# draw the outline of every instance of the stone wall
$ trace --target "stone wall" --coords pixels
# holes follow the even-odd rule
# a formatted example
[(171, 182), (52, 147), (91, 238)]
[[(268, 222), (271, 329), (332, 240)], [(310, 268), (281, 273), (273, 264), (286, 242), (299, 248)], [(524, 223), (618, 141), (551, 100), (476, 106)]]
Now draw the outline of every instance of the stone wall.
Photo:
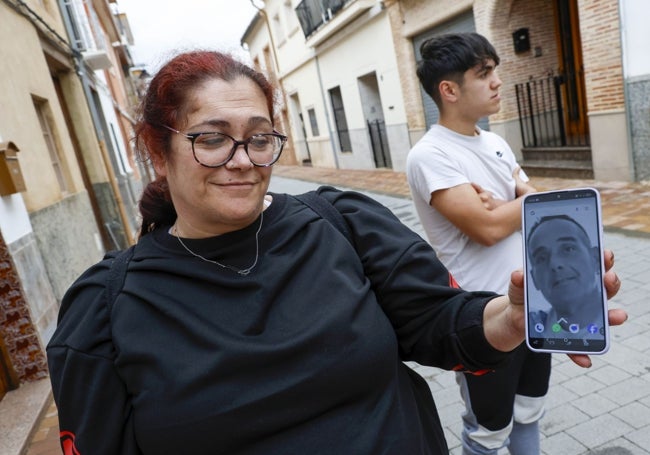
[(629, 119), (631, 131), (631, 143), (634, 165), (636, 173), (636, 180), (642, 181), (646, 181), (650, 180), (650, 75), (630, 79), (627, 84), (629, 109)]
[(57, 300), (61, 300), (65, 292), (75, 279), (90, 266), (100, 260), (104, 253), (88, 196), (86, 192), (81, 192), (64, 198), (61, 202), (30, 214), (31, 221), (50, 282)]

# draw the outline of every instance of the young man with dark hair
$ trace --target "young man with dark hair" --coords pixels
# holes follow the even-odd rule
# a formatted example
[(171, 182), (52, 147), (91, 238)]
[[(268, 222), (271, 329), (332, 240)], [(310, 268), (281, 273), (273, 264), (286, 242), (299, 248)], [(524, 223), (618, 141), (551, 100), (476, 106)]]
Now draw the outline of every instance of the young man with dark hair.
[[(410, 151), (407, 160), (407, 176), (417, 212), (430, 242), (440, 258), (462, 288), (470, 290), (489, 290), (501, 293), (507, 293), (511, 271), (523, 267), (521, 236), (521, 196), (535, 191), (518, 165), (511, 149), (501, 137), (476, 126), (479, 119), (499, 112), (501, 81), (495, 72), (500, 59), (493, 46), (481, 35), (473, 33), (439, 35), (426, 41), (421, 46), (422, 60), (418, 63), (417, 74), (424, 89), (432, 98), (440, 111), (439, 120)], [(504, 368), (478, 376), (457, 372), (457, 378), (466, 407), (463, 417), (463, 454), (497, 454), (500, 448), (507, 447), (512, 455), (534, 455), (540, 452), (538, 421), (543, 414), (551, 367), (551, 355), (534, 353), (521, 344), (510, 363)]]

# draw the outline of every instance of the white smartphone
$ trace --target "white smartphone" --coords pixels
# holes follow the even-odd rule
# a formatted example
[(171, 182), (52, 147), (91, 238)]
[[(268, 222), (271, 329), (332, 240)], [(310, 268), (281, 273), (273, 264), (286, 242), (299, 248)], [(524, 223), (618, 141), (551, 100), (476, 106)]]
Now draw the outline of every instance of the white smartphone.
[(609, 349), (609, 328), (607, 314), (607, 299), (604, 284), (604, 264), (600, 194), (591, 187), (529, 194), (522, 201), (522, 227), (524, 262), (524, 287), (526, 322), (526, 343), (531, 350), (543, 352), (602, 354)]

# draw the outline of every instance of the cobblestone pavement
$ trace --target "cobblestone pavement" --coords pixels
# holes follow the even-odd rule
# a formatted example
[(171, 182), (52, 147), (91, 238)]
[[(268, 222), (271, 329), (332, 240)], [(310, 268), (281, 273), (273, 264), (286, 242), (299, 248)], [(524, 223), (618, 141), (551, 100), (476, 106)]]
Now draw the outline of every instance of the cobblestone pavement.
[[(591, 369), (580, 369), (564, 356), (554, 355), (551, 388), (547, 402), (547, 412), (541, 422), (543, 454), (548, 455), (650, 455), (650, 342), (650, 306), (647, 302), (650, 291), (650, 184), (545, 178), (531, 178), (533, 185), (540, 191), (570, 187), (595, 187), (601, 192), (605, 230), (605, 245), (616, 253), (616, 270), (623, 282), (622, 290), (611, 303), (612, 307), (625, 307), (631, 318), (623, 326), (612, 328), (612, 347), (606, 355), (594, 357)], [(298, 193), (326, 184), (366, 192), (392, 209), (403, 222), (417, 232), (421, 232), (404, 174), (387, 170), (344, 170), (275, 165), (270, 191)], [(463, 407), (453, 373), (411, 364), (428, 381), (441, 417), (451, 454), (460, 455), (460, 414)], [(52, 403), (45, 411), (39, 425), (35, 430), (27, 455), (52, 455), (61, 453), (57, 442), (58, 426), (56, 407)]]
[[(616, 181), (611, 182), (588, 180), (532, 177), (530, 182), (540, 191), (565, 188), (588, 187), (593, 187), (599, 190), (602, 199), (603, 213), (603, 220), (605, 227), (650, 234), (650, 182), (632, 183)], [(282, 166), (276, 165), (273, 172), (273, 176), (284, 177), (332, 185), (396, 196), (410, 198), (410, 193), (406, 178), (405, 173), (388, 170), (346, 170), (292, 166)]]

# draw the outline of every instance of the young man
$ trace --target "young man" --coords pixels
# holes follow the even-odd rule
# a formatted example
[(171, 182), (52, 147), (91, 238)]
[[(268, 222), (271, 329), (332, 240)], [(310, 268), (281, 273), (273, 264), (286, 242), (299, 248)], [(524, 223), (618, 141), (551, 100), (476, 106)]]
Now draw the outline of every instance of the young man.
[[(508, 144), (496, 134), (482, 130), (476, 125), (480, 118), (499, 112), (500, 105), (499, 89), (502, 83), (496, 73), (499, 58), (493, 46), (482, 36), (474, 33), (440, 35), (424, 42), (421, 47), (422, 60), (418, 64), (417, 73), (424, 90), (432, 97), (440, 112), (439, 120), (410, 151), (407, 160), (407, 175), (416, 209), (429, 240), (460, 286), (469, 290), (489, 290), (506, 294), (511, 271), (523, 266), (521, 235), (521, 196), (536, 190), (527, 183), (528, 178), (520, 169)], [(532, 353), (522, 344), (508, 367), (479, 376), (457, 373), (457, 378), (466, 407), (463, 417), (463, 454), (497, 454), (499, 449), (507, 446), (512, 455), (534, 455), (540, 452), (538, 421), (543, 414), (544, 398), (548, 389), (551, 365), (550, 355)]]

